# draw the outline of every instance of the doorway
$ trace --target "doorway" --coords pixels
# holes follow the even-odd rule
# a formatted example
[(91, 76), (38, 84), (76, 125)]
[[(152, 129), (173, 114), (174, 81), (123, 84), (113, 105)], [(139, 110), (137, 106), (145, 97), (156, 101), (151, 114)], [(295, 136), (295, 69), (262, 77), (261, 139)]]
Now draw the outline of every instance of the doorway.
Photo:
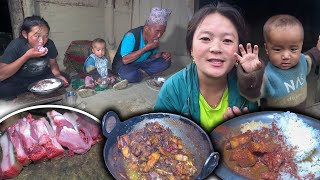
[(0, 29), (0, 55), (2, 55), (6, 47), (10, 42), (12, 39), (12, 28), (11, 24), (9, 8), (8, 9), (8, 4), (7, 0), (0, 0), (0, 20), (1, 24)]

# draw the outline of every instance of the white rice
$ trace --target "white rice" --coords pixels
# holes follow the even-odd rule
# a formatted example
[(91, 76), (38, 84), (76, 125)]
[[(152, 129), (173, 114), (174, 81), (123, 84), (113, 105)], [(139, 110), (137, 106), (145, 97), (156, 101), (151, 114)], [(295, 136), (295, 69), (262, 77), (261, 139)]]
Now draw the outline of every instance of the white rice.
[(311, 158), (307, 160), (300, 162), (297, 163), (298, 171), (299, 171), (298, 174), (301, 178), (302, 177), (306, 176), (310, 173), (315, 174), (315, 177), (319, 177), (320, 175), (320, 152), (318, 147), (311, 156)]
[[(294, 156), (298, 169), (298, 176), (303, 177), (310, 173), (315, 174), (315, 178), (320, 176), (320, 152), (319, 148), (320, 134), (319, 130), (314, 129), (297, 117), (297, 115), (289, 112), (279, 114), (274, 114), (275, 124), (280, 129), (279, 132), (280, 135), (283, 135), (285, 141), (288, 146), (294, 148), (295, 156)], [(282, 177), (286, 177), (285, 172)]]
[(251, 131), (260, 130), (264, 127), (267, 128), (271, 129), (269, 128), (271, 128), (271, 124), (267, 123), (264, 123), (260, 121), (250, 121), (252, 122), (247, 122), (243, 124), (240, 125), (240, 129), (242, 133), (244, 133), (249, 130)]
[[(310, 174), (310, 173), (315, 175), (314, 178), (316, 178), (320, 177), (320, 152), (318, 148), (317, 148), (311, 156), (311, 158), (307, 160), (295, 163), (297, 164), (297, 165), (298, 176), (303, 178), (302, 179), (307, 179), (302, 177), (305, 177)], [(287, 179), (293, 180), (297, 180), (299, 179), (292, 176), (288, 173), (280, 172), (281, 176), (280, 179), (283, 180), (289, 180)]]
[(314, 129), (308, 125), (298, 118), (296, 114), (288, 112), (284, 112), (286, 113), (276, 114), (274, 116), (276, 126), (280, 129), (279, 134), (284, 136), (284, 138), (287, 144), (291, 147), (295, 148), (295, 160), (299, 162), (300, 161), (305, 160), (319, 145), (319, 131)]
[(36, 85), (31, 88), (32, 90), (37, 91), (43, 91), (50, 90), (56, 88), (61, 85), (61, 82), (57, 81), (45, 81), (41, 80), (43, 81), (39, 81)]

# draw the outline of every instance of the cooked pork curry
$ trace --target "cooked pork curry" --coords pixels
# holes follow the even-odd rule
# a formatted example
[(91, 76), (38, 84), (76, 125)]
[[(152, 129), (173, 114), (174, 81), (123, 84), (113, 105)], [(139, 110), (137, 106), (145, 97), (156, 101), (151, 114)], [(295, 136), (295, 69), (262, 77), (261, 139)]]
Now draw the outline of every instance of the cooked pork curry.
[(279, 175), (279, 171), (289, 172), (292, 176), (297, 176), (296, 165), (293, 161), (293, 151), (287, 148), (283, 143), (282, 137), (277, 134), (277, 131), (271, 129), (265, 128), (260, 129), (262, 130), (256, 130), (252, 132), (248, 131), (242, 134), (232, 137), (225, 142), (223, 150), (223, 155), (225, 164), (234, 171), (239, 174), (248, 178), (253, 179), (276, 179)]
[(157, 122), (153, 123), (147, 123), (143, 129), (137, 130), (131, 133), (122, 135), (123, 136), (118, 137), (118, 142), (117, 147), (125, 159), (124, 165), (126, 168), (127, 174), (126, 176), (130, 179), (136, 180), (141, 179), (168, 179), (172, 180), (177, 179), (187, 179), (194, 178), (193, 176), (197, 170), (194, 165), (193, 156), (184, 146), (182, 140), (178, 137), (174, 136), (170, 129), (166, 129)]

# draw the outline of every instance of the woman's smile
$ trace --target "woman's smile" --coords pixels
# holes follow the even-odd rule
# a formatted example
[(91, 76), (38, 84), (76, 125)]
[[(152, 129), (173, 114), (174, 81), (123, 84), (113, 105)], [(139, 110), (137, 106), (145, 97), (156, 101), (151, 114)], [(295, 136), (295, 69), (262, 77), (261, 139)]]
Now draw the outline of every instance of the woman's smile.
[(212, 59), (208, 59), (208, 63), (209, 62), (211, 66), (218, 67), (219, 67), (223, 66), (224, 60), (215, 58), (210, 58)]

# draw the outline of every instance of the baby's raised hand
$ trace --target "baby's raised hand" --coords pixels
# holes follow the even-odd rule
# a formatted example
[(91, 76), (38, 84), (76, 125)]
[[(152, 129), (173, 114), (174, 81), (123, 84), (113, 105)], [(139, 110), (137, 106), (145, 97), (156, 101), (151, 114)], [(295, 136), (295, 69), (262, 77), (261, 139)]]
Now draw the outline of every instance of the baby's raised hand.
[(241, 57), (239, 54), (235, 53), (235, 55), (240, 65), (241, 65), (245, 72), (250, 73), (255, 71), (261, 68), (261, 63), (258, 56), (258, 45), (254, 45), (253, 51), (250, 43), (248, 43), (246, 47), (247, 49), (246, 51), (241, 43), (239, 46), (239, 48), (241, 55)]

